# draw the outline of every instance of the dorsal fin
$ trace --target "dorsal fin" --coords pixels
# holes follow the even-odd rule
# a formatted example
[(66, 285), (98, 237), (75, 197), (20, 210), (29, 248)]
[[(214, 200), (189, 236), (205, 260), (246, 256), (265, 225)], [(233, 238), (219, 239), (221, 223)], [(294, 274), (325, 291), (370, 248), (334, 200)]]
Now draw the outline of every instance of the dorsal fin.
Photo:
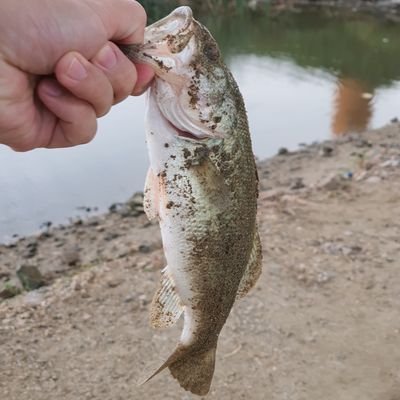
[(175, 285), (173, 279), (170, 275), (168, 265), (162, 271), (162, 276), (160, 282), (160, 286), (155, 295), (152, 302), (150, 316), (150, 323), (155, 328), (162, 328), (170, 326), (176, 323), (180, 316), (183, 310), (180, 299), (175, 289)]
[(259, 235), (257, 226), (256, 228), (253, 243), (253, 247), (249, 259), (248, 264), (241, 280), (236, 297), (237, 299), (242, 298), (253, 288), (262, 272), (262, 249)]

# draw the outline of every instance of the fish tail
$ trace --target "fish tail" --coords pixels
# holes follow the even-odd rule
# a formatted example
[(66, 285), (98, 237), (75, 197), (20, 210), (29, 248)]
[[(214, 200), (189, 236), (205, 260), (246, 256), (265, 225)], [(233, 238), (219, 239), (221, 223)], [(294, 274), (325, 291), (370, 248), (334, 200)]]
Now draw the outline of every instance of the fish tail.
[(215, 366), (215, 360), (216, 346), (202, 352), (189, 353), (168, 366), (173, 377), (178, 380), (179, 384), (185, 389), (195, 394), (203, 396), (207, 394), (210, 388)]
[(187, 351), (190, 349), (179, 346), (176, 349), (162, 366), (155, 371), (144, 383), (148, 381), (164, 369), (168, 367), (172, 375), (184, 389), (201, 396), (206, 395), (209, 391), (215, 367), (215, 362), (216, 344), (215, 346), (204, 351)]

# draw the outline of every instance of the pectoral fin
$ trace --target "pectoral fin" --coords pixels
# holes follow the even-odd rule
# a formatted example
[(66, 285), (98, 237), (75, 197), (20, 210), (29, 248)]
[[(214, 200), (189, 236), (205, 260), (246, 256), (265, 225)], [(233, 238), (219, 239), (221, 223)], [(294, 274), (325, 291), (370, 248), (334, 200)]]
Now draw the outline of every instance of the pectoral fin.
[(169, 273), (169, 269), (167, 265), (163, 270), (160, 286), (155, 295), (152, 302), (150, 316), (150, 323), (155, 328), (162, 328), (170, 326), (176, 323), (180, 316), (183, 310), (179, 296), (176, 292), (173, 280)]
[(243, 298), (253, 287), (256, 283), (262, 271), (262, 251), (258, 229), (256, 228), (254, 237), (253, 246), (246, 269), (239, 286), (236, 298)]
[(144, 210), (149, 220), (157, 219), (159, 215), (159, 186), (158, 177), (154, 173), (150, 167), (146, 177), (144, 193), (144, 199), (143, 204)]

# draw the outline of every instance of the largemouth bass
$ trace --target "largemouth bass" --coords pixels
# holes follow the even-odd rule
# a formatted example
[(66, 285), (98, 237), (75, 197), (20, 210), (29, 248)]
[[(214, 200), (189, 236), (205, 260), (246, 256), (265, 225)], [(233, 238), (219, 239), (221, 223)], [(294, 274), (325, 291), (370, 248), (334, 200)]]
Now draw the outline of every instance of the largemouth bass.
[(235, 81), (222, 59), (216, 42), (208, 30), (193, 18), (190, 7), (179, 7), (168, 16), (146, 28), (144, 46), (120, 46), (131, 60), (152, 65), (157, 75), (148, 93), (146, 123), (146, 137), (151, 165), (146, 179), (144, 207), (149, 219), (159, 219), (164, 250), (168, 265), (162, 272), (161, 283), (151, 305), (151, 323), (153, 327), (166, 327), (175, 323), (183, 311), (184, 325), (180, 340), (175, 350), (166, 361), (149, 379), (167, 367), (183, 388), (199, 395), (208, 393), (214, 372), (216, 348), (219, 334), (237, 297), (244, 296), (255, 283), (261, 272), (261, 248), (256, 222), (256, 206), (258, 191), (258, 180), (243, 100)]

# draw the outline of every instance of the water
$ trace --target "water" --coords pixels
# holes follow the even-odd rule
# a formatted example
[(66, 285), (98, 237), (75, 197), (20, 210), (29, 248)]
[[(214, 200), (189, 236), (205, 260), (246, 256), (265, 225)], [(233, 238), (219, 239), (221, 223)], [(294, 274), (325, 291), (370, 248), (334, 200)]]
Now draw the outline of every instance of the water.
[[(230, 18), (204, 19), (216, 37), (241, 89), (247, 106), (255, 153), (260, 158), (271, 156), (281, 147), (295, 149), (299, 143), (310, 143), (368, 128), (381, 126), (400, 114), (400, 58), (398, 54), (400, 47), (400, 26), (384, 24), (373, 19), (331, 19), (318, 15), (298, 15), (274, 19), (265, 17), (247, 16)], [(62, 223), (79, 214), (82, 206), (97, 207), (100, 212), (115, 202), (126, 200), (134, 191), (142, 190), (148, 163), (144, 139), (143, 113), (144, 97), (129, 99), (114, 108), (110, 114), (100, 120), (98, 135), (90, 145), (70, 149), (50, 150), (43, 149), (21, 154), (0, 145), (0, 242), (9, 240), (13, 234), (28, 234), (36, 231), (42, 222)]]

